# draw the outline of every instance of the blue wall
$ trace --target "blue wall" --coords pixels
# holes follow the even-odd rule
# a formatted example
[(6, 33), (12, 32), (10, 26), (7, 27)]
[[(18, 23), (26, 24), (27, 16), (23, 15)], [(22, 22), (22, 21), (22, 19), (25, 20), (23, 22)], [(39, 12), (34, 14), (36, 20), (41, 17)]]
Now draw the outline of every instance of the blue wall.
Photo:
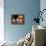
[[(25, 36), (29, 31), (31, 31), (33, 23), (34, 25), (35, 23), (33, 21), (34, 17), (36, 17), (35, 11), (36, 13), (37, 9), (40, 9), (40, 1), (38, 0), (4, 0), (5, 3), (3, 4), (5, 5), (4, 10), (4, 23), (5, 21), (4, 25), (5, 35), (4, 33), (5, 37), (5, 40), (12, 41), (17, 41), (21, 38)], [(25, 16), (25, 24), (23, 25), (12, 25), (11, 22), (11, 14), (14, 14), (12, 13), (19, 14), (24, 14)]]

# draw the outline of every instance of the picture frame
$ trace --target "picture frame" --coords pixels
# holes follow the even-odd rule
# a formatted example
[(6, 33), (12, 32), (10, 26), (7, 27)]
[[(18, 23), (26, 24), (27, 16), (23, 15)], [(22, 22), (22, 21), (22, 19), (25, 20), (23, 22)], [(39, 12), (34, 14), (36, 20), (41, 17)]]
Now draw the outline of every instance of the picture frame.
[(20, 24), (21, 24), (21, 25), (25, 23), (25, 19), (24, 14), (12, 14), (11, 17), (11, 24), (15, 25), (18, 24), (16, 25)]

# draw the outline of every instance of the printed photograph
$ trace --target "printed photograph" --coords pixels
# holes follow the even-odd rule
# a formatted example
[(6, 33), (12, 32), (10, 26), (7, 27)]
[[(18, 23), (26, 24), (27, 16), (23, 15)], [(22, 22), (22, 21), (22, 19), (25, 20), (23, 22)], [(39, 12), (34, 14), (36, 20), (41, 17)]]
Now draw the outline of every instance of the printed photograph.
[(24, 15), (22, 14), (13, 14), (11, 17), (11, 24), (24, 24)]

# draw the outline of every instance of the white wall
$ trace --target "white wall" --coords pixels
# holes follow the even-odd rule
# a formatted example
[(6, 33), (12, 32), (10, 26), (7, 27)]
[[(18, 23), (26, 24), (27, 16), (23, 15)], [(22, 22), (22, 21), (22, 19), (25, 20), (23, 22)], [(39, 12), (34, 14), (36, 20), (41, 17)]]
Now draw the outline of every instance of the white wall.
[[(40, 7), (41, 11), (44, 9), (46, 9), (46, 0), (40, 0)], [(44, 11), (43, 14), (43, 23), (41, 20), (40, 24), (44, 26), (46, 26), (46, 11)]]
[(4, 5), (4, 0), (0, 0), (0, 42), (4, 41), (4, 7), (3, 9)]

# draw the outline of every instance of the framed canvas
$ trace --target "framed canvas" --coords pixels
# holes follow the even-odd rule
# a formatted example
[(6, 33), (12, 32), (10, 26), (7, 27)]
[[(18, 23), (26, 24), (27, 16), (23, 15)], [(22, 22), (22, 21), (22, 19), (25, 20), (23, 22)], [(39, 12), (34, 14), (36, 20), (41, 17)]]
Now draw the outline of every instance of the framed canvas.
[(18, 24), (24, 24), (24, 14), (12, 14), (11, 17), (11, 24), (15, 24), (13, 25)]

